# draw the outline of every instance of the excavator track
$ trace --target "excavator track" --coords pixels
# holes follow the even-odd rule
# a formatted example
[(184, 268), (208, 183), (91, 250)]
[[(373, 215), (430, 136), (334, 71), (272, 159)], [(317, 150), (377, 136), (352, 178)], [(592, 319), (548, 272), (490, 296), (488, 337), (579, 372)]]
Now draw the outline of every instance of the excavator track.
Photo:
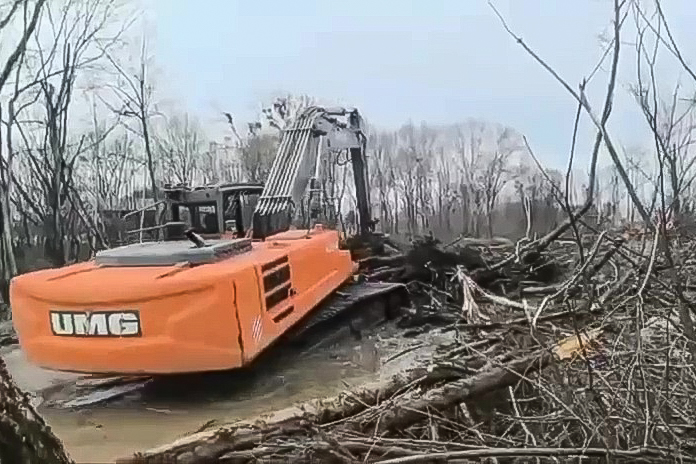
[(370, 328), (392, 319), (403, 305), (408, 304), (409, 298), (406, 286), (399, 283), (375, 282), (363, 282), (357, 283), (351, 282), (341, 287), (330, 295), (316, 310), (287, 333), (286, 341), (294, 345), (304, 345), (335, 338), (340, 333), (348, 332), (356, 338), (360, 338), (363, 330)]

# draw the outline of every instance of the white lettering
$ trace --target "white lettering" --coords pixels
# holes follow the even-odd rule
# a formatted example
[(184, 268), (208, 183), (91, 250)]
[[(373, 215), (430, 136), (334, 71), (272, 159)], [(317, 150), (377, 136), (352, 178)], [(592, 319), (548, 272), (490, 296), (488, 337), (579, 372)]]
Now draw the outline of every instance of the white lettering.
[(53, 331), (56, 335), (71, 335), (74, 333), (73, 320), (71, 314), (62, 314), (54, 312), (51, 312), (51, 323)]
[(51, 311), (50, 316), (51, 326), (54, 334), (60, 336), (115, 336), (119, 337), (137, 336), (141, 335), (139, 315), (136, 311), (121, 312), (99, 311), (75, 312), (63, 312)]
[(126, 336), (133, 336), (139, 334), (139, 323), (137, 315), (133, 313), (113, 313), (109, 315), (109, 330), (113, 335)]
[(73, 314), (75, 335), (109, 335), (107, 324), (106, 314), (102, 313), (84, 313), (80, 314)]

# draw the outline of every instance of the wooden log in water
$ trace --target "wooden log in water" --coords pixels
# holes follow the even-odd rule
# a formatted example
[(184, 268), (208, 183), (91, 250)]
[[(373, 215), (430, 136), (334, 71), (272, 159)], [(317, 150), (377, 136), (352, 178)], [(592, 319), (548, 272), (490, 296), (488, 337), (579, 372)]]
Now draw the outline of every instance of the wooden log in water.
[(170, 462), (197, 464), (216, 462), (221, 456), (240, 451), (251, 452), (272, 436), (319, 425), (327, 425), (343, 419), (349, 419), (333, 428), (349, 427), (360, 421), (351, 422), (350, 418), (392, 397), (399, 391), (408, 386), (420, 385), (425, 387), (441, 381), (445, 384), (426, 390), (424, 394), (416, 398), (407, 397), (399, 398), (380, 415), (380, 431), (387, 431), (409, 426), (427, 416), (424, 412), (430, 409), (442, 410), (451, 406), (518, 382), (520, 375), (543, 368), (549, 363), (552, 355), (545, 353), (519, 359), (503, 366), (482, 372), (469, 378), (461, 379), (462, 373), (456, 374), (449, 370), (416, 368), (390, 378), (382, 382), (375, 382), (330, 398), (312, 400), (304, 403), (250, 419), (193, 434), (169, 444), (117, 461), (121, 464), (144, 464)]

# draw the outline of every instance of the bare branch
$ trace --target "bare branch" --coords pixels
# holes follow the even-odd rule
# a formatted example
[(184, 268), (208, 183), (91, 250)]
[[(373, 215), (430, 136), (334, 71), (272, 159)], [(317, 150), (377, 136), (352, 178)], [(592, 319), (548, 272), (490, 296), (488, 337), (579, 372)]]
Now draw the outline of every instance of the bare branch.
[(26, 50), (27, 43), (29, 39), (35, 31), (42, 8), (46, 0), (37, 0), (36, 4), (34, 8), (30, 22), (26, 24), (21, 38), (19, 42), (12, 53), (9, 57), (0, 73), (0, 91), (3, 88), (15, 65), (22, 55)]

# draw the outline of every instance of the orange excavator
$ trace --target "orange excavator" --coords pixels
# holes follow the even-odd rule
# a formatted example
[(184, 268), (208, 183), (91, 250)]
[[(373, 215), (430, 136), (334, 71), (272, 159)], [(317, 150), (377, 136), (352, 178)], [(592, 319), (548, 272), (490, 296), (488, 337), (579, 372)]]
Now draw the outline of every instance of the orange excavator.
[(371, 244), (361, 249), (379, 249), (380, 237), (371, 218), (365, 154), (366, 141), (361, 117), (356, 109), (309, 107), (284, 132), (265, 185), (223, 185), (203, 187), (167, 186), (165, 190), (167, 221), (162, 227), (162, 240), (132, 244), (101, 251), (91, 261), (22, 275), (12, 279), (10, 291), (13, 319), (21, 346), (31, 362), (48, 369), (99, 374), (168, 374), (226, 370), (247, 366), (269, 347), (287, 337), (300, 337), (311, 328), (346, 323), (340, 316), (357, 314), (367, 307), (389, 309), (406, 302), (403, 284), (360, 282), (353, 251), (347, 249), (336, 227), (336, 207), (326, 188), (332, 166), (342, 162), (351, 162), (357, 202), (358, 242)]

